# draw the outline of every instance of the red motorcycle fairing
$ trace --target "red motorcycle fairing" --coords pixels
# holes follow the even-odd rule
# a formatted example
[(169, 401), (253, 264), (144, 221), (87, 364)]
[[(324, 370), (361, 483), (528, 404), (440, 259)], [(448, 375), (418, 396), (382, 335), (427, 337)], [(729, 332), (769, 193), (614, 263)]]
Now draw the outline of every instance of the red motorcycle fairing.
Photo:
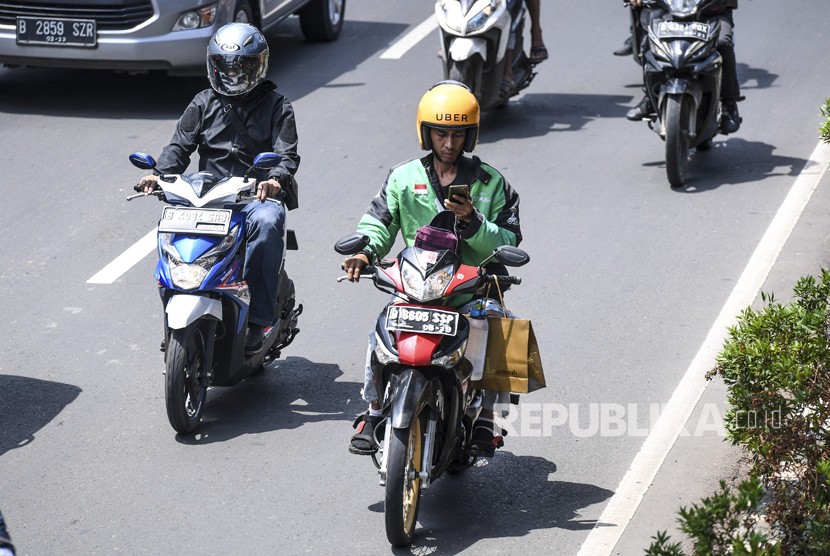
[(395, 291), (400, 292), (404, 291), (401, 279), (400, 266), (399, 261), (395, 258), (394, 264), (388, 268), (378, 267), (378, 270), (384, 275), (385, 275), (389, 282), (394, 285)]
[(454, 275), (445, 291), (444, 295), (449, 296), (453, 294), (456, 289), (472, 283), (477, 283), (479, 275), (477, 267), (461, 264)]
[(444, 336), (437, 334), (425, 334), (421, 332), (395, 332), (396, 341), (397, 345), (400, 364), (404, 365), (419, 366), (430, 366), (434, 353)]

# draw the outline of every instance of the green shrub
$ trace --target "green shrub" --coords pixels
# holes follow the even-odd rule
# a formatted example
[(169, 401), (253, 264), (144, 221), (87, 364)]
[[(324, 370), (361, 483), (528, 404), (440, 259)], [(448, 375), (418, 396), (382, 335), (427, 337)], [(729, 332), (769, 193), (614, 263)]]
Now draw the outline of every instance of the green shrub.
[[(721, 491), (689, 509), (682, 508), (680, 514), (681, 529), (691, 537), (696, 554), (830, 554), (830, 378), (830, 310), (830, 271), (823, 269), (819, 277), (803, 276), (794, 287), (794, 300), (782, 305), (772, 295), (762, 294), (762, 308), (747, 308), (732, 328), (711, 375), (720, 375), (727, 386), (730, 409), (724, 418), (730, 441), (745, 448), (749, 459), (749, 480), (742, 482), (733, 493), (722, 482)], [(663, 534), (656, 537), (647, 554), (656, 555), (682, 554), (679, 546)], [(763, 513), (763, 523), (756, 518)]]
[(826, 99), (821, 109), (821, 114), (825, 117), (825, 121), (822, 124), (819, 129), (821, 140), (826, 143), (830, 143), (830, 99)]

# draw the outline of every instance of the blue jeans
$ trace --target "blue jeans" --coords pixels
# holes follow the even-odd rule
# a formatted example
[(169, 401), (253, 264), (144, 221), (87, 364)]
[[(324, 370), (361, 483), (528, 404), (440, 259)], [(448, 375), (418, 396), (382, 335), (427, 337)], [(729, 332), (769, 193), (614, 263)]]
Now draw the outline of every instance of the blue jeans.
[(251, 298), (248, 322), (263, 326), (270, 326), (276, 321), (276, 306), (278, 294), (279, 278), (284, 258), (285, 246), (285, 209), (281, 202), (269, 200), (265, 202), (254, 201), (244, 207), (241, 212), (246, 215), (246, 238), (247, 242), (245, 266), (242, 278), (247, 282)]

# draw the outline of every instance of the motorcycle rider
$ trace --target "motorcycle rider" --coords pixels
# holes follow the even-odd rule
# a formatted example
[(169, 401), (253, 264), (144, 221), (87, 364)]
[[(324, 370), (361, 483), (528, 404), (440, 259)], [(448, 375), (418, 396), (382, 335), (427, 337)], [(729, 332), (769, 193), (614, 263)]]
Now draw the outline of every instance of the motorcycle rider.
[[(370, 245), (363, 252), (345, 259), (343, 266), (350, 281), (358, 281), (363, 267), (373, 261), (384, 257), (392, 247), (399, 231), (407, 247), (413, 245), (417, 229), (430, 223), (437, 214), (451, 216), (459, 239), (459, 254), (463, 264), (477, 265), (491, 254), (494, 249), (503, 245), (517, 246), (522, 239), (519, 222), (519, 196), (500, 173), (474, 156), (468, 157), (463, 153), (474, 151), (479, 133), (480, 109), (476, 98), (466, 85), (448, 79), (435, 84), (421, 98), (417, 113), (417, 130), (420, 148), (431, 152), (422, 158), (415, 158), (392, 168), (379, 192), (358, 224), (357, 231), (370, 237)], [(374, 349), (374, 332), (370, 331), (366, 365), (363, 397), (369, 404), (369, 408), (356, 423), (357, 431), (351, 439), (349, 451), (358, 454), (371, 454), (379, 450), (373, 433), (381, 418), (379, 397), (371, 369), (371, 354)], [(473, 426), (472, 454), (488, 457), (502, 444), (501, 436), (495, 434), (493, 409), (498, 393), (486, 392), (481, 414)], [(447, 198), (449, 185), (468, 184), (470, 196)], [(455, 305), (460, 306), (470, 299), (458, 299)]]
[(16, 556), (15, 548), (7, 529), (2, 513), (0, 511), (0, 556)]
[[(542, 30), (540, 20), (540, 4), (541, 0), (524, 0), (530, 20), (531, 26), (530, 30), (531, 42), (531, 46), (528, 58), (531, 64), (536, 65), (548, 59), (549, 55), (542, 36)], [(507, 49), (505, 53), (505, 67), (500, 91), (501, 95), (505, 97), (510, 96), (515, 86), (513, 82), (513, 58), (515, 46), (515, 35), (512, 31), (509, 36)]]
[[(739, 84), (737, 76), (737, 66), (734, 48), (734, 27), (733, 10), (737, 8), (737, 0), (719, 0), (703, 11), (703, 16), (720, 20), (720, 31), (717, 43), (717, 48), (722, 58), (721, 116), (720, 127), (721, 132), (725, 134), (735, 133), (739, 130), (742, 119), (739, 115), (737, 101), (741, 99)], [(662, 18), (665, 14), (664, 10), (653, 6), (652, 0), (630, 0), (630, 4), (640, 9), (641, 24), (647, 30), (653, 20)], [(641, 121), (654, 113), (654, 108), (647, 93), (637, 105), (626, 113), (626, 119), (633, 121)]]
[(280, 164), (266, 173), (257, 171), (257, 201), (246, 205), (242, 210), (246, 217), (246, 260), (243, 276), (249, 287), (251, 299), (245, 348), (247, 353), (257, 352), (263, 344), (263, 328), (272, 325), (275, 320), (279, 272), (284, 253), (285, 209), (281, 203), (265, 201), (269, 199), (282, 199), (289, 210), (297, 207), (297, 185), (294, 177), (300, 161), (294, 111), (290, 102), (276, 90), (276, 85), (265, 78), (268, 69), (269, 49), (264, 35), (252, 25), (231, 22), (215, 32), (207, 47), (207, 72), (211, 87), (197, 94), (179, 119), (170, 144), (164, 147), (153, 175), (143, 177), (139, 183), (147, 195), (156, 188), (159, 174), (180, 174), (188, 168), (191, 154), (198, 149), (200, 170), (219, 176), (241, 176), (249, 169), (255, 156), (261, 152), (273, 151), (283, 156)]

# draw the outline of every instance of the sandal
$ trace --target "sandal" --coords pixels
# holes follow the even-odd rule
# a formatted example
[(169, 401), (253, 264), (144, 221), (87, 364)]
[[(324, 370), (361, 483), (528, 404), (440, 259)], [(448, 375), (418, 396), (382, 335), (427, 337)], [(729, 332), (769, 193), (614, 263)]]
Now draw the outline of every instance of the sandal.
[(504, 446), (503, 437), (494, 435), (493, 430), (494, 425), (492, 421), (479, 419), (474, 426), (474, 430), (470, 445), (468, 449), (469, 454), (476, 457), (492, 457), (496, 449)]
[(373, 416), (367, 413), (364, 413), (357, 416), (353, 424), (357, 431), (351, 439), (348, 452), (359, 455), (370, 455), (374, 454), (378, 451), (379, 447), (375, 438), (375, 430), (377, 425), (383, 420), (383, 416)]
[(502, 99), (506, 99), (510, 97), (513, 93), (515, 88), (513, 82), (510, 80), (505, 78), (502, 81), (500, 86), (499, 95)]
[(545, 45), (540, 46), (533, 46), (530, 51), (529, 59), (532, 64), (538, 64), (547, 59), (548, 59), (549, 55)]

